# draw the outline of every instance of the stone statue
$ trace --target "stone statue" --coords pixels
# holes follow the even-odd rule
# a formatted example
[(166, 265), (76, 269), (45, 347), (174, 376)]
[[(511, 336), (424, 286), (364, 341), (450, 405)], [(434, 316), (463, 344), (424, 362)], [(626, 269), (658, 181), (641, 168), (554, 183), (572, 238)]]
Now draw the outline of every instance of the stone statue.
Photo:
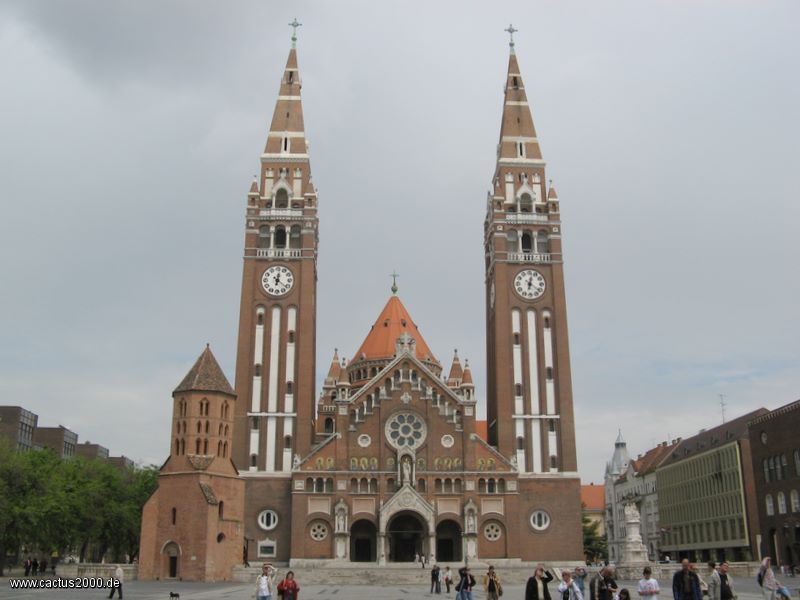
[(515, 470), (519, 470), (519, 466), (518, 461), (516, 454), (512, 455), (511, 460), (510, 459), (511, 464)]
[(412, 485), (411, 476), (411, 464), (409, 459), (404, 460), (402, 465), (403, 477), (403, 483), (410, 485)]
[(301, 461), (300, 457), (298, 453), (294, 453), (293, 461), (292, 466), (293, 470), (297, 470), (299, 468)]
[(467, 516), (467, 531), (470, 532), (474, 532), (475, 530), (475, 518), (474, 513), (470, 512)]
[(342, 532), (346, 530), (345, 516), (343, 511), (338, 511), (336, 517), (336, 532)]

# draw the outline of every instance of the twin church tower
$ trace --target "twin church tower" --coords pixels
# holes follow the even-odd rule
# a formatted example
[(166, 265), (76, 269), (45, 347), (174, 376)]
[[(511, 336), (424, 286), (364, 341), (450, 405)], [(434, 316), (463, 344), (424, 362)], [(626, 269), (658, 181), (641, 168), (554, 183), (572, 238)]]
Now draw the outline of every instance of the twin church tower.
[(234, 391), (208, 347), (174, 391), (170, 454), (160, 471), (159, 487), (144, 507), (139, 571), (142, 579), (222, 580), (250, 576), (243, 564), (267, 561), (302, 567), (357, 562), (377, 564), (412, 561), (419, 554), (437, 562), (489, 561), (510, 566), (536, 561), (571, 563), (582, 559), (580, 484), (577, 474), (558, 197), (545, 178), (545, 167), (512, 39), (496, 165), (487, 199), (484, 228), (487, 346), (487, 421), (478, 420), (472, 370), (455, 355), (446, 374), (395, 289), (349, 363), (334, 354), (319, 397), (315, 389), (318, 196), (312, 178), (301, 103), (301, 82), (294, 36), (257, 176), (247, 195), (243, 272)]

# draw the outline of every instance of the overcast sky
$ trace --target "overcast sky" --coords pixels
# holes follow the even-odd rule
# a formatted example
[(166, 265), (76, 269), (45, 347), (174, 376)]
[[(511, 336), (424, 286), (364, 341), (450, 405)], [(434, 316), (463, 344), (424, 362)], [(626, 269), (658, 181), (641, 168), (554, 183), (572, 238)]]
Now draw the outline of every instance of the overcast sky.
[(562, 203), (563, 237), (580, 473), (585, 481), (600, 481), (620, 426), (634, 455), (669, 437), (690, 435), (721, 421), (719, 395), (724, 393), (729, 417), (763, 406), (773, 408), (800, 398), (799, 248), (800, 186), (797, 173), (800, 154), (800, 5), (796, 2), (337, 2), (53, 2), (0, 3), (0, 403), (24, 406), (38, 414), (40, 425), (66, 424), (80, 436), (140, 461), (161, 463), (169, 451), (171, 392), (208, 342), (233, 383), (246, 192), (258, 165), (290, 42), (292, 17), (301, 20), (298, 49), (312, 170), (320, 195), (317, 380), (323, 377), (335, 346), (349, 359), (388, 298), (391, 270), (399, 271), (400, 295), (438, 359), (448, 365), (454, 348), (472, 363), (480, 399), (486, 390), (482, 226), (499, 131), (510, 21), (518, 28), (517, 52), (545, 159)]

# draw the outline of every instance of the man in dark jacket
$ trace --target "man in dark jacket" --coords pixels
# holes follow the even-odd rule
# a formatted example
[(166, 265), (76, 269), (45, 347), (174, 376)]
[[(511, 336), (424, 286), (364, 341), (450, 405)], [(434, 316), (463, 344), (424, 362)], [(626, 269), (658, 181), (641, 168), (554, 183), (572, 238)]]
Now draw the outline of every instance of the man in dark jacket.
[(613, 596), (618, 590), (617, 584), (613, 578), (614, 570), (609, 566), (604, 566), (598, 573), (594, 575), (590, 581), (590, 600), (613, 600)]
[(464, 567), (459, 570), (460, 580), (456, 586), (457, 595), (456, 596), (457, 600), (473, 600), (473, 589), (476, 584), (475, 578), (471, 575), (469, 567)]
[(674, 574), (672, 584), (673, 596), (674, 600), (703, 600), (703, 598), (698, 575), (692, 569), (688, 559), (683, 559), (681, 563), (681, 569)]
[(525, 600), (551, 600), (551, 596), (547, 587), (547, 583), (553, 580), (553, 576), (550, 572), (545, 570), (544, 565), (537, 566), (533, 576), (528, 579), (525, 592)]

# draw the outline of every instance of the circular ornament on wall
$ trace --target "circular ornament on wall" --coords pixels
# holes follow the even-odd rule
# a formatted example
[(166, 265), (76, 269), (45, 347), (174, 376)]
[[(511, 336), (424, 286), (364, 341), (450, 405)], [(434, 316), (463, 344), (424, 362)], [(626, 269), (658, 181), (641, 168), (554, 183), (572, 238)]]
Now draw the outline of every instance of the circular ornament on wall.
[(546, 530), (549, 526), (551, 521), (550, 515), (546, 511), (542, 510), (536, 510), (531, 514), (530, 519), (530, 524), (533, 529), (537, 531), (542, 531)]
[(455, 441), (452, 435), (448, 434), (446, 434), (442, 436), (441, 441), (441, 445), (446, 448), (450, 448), (454, 445)]
[(427, 427), (420, 417), (413, 413), (407, 412), (401, 412), (395, 414), (388, 419), (385, 426), (385, 434), (388, 441), (395, 449), (413, 449), (417, 448), (425, 441), (427, 433)]
[(268, 509), (260, 512), (257, 519), (259, 527), (266, 531), (274, 530), (277, 525), (278, 521), (278, 517), (277, 513), (273, 510)]
[(328, 528), (327, 524), (321, 521), (316, 521), (310, 526), (309, 534), (312, 539), (316, 541), (321, 541), (325, 539), (328, 535)]
[(490, 522), (484, 526), (484, 535), (487, 540), (492, 541), (497, 541), (502, 535), (502, 529), (499, 524), (494, 522)]
[(367, 434), (362, 434), (357, 437), (357, 442), (360, 447), (365, 448), (369, 447), (371, 443), (371, 437)]

